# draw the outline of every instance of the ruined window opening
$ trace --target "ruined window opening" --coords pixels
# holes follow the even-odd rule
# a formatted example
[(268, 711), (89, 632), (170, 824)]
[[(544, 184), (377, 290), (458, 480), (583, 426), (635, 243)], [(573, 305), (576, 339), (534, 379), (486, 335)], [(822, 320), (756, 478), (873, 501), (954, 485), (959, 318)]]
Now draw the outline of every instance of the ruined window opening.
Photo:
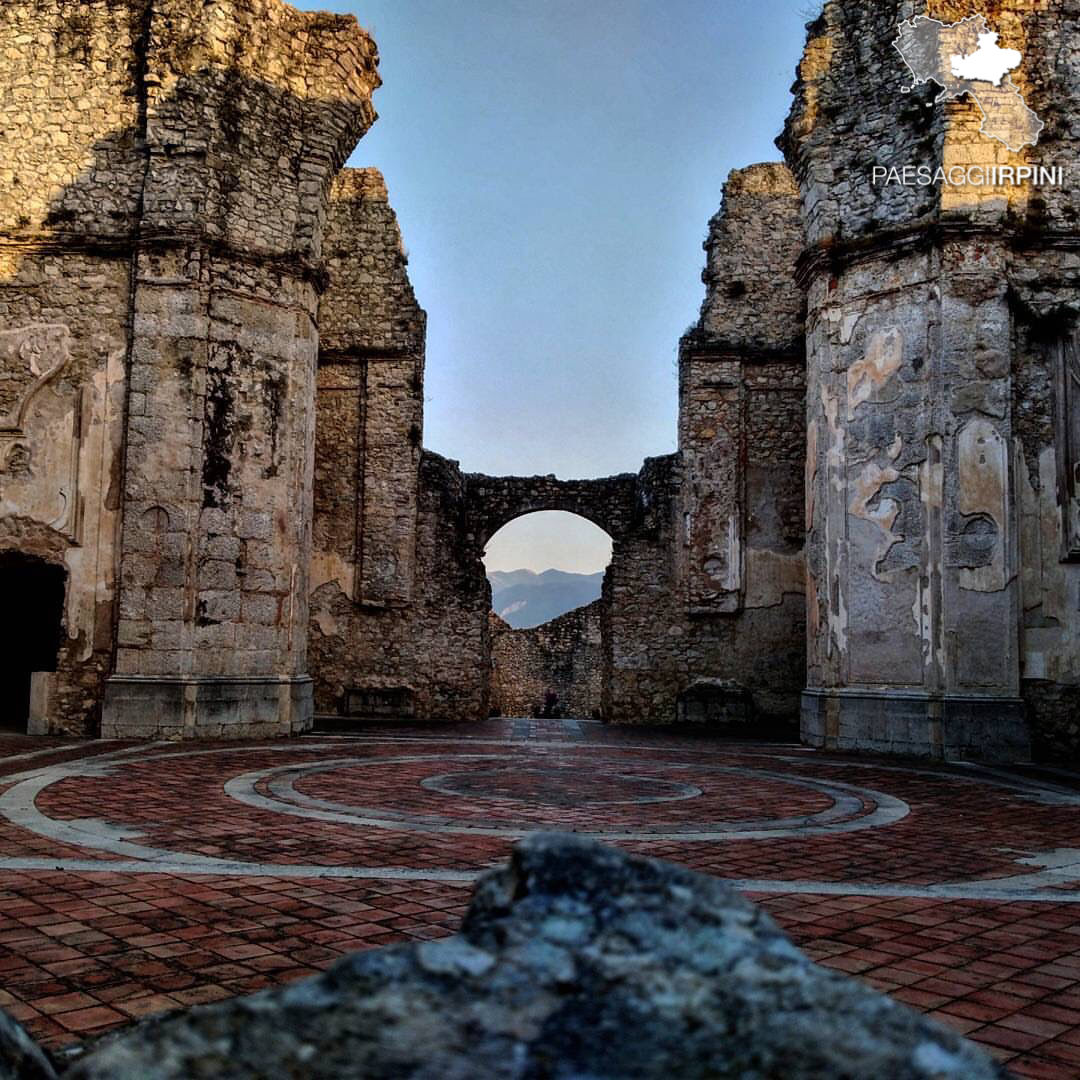
[(1057, 426), (1056, 436), (1059, 482), (1059, 503), (1062, 509), (1063, 537), (1062, 560), (1067, 561), (1080, 561), (1080, 344), (1077, 331), (1065, 336), (1059, 351), (1057, 369)]
[(492, 592), (493, 613), (489, 625), (492, 660), (489, 701), (491, 715), (520, 718), (603, 720), (604, 698), (603, 680), (607, 607), (600, 602), (613, 552), (613, 540), (607, 532), (585, 518), (566, 511), (542, 511), (522, 515), (502, 527), (490, 538), (484, 559)]
[(492, 590), (492, 610), (515, 630), (535, 628), (599, 600), (604, 576), (612, 555), (612, 539), (606, 531), (579, 515), (563, 511), (540, 511), (522, 515), (503, 526), (490, 538), (485, 551), (484, 560)]
[(26, 733), (28, 726), (34, 673), (55, 671), (61, 639), (66, 575), (63, 569), (35, 557), (15, 552), (0, 553), (0, 595), (4, 609), (8, 614), (0, 634), (0, 673), (4, 688), (4, 707), (0, 712), (0, 729)]

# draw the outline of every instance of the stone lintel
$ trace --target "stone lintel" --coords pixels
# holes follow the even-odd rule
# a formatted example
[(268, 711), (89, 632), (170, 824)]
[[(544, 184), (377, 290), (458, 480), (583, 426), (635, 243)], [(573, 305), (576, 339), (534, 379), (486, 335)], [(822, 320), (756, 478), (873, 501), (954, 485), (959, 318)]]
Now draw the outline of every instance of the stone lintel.
[(801, 739), (808, 746), (831, 750), (858, 750), (951, 760), (972, 759), (1017, 762), (1030, 760), (1031, 746), (1024, 701), (1018, 698), (964, 695), (935, 695), (902, 690), (847, 689), (807, 689), (802, 696)]

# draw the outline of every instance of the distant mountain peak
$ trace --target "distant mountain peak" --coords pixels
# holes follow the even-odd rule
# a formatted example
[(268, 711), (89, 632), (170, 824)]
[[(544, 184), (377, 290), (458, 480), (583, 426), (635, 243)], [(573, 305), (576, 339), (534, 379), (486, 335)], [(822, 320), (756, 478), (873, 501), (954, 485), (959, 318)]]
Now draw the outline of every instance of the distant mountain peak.
[(507, 571), (490, 571), (487, 576), (492, 590), (492, 609), (515, 630), (541, 625), (577, 608), (585, 606), (600, 598), (604, 574), (604, 570), (589, 575), (550, 568), (540, 573), (526, 569)]

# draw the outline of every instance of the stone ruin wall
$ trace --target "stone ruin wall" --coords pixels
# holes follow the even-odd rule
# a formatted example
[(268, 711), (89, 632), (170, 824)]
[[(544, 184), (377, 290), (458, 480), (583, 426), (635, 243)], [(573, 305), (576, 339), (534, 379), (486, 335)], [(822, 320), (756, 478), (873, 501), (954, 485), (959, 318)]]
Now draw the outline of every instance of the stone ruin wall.
[[(51, 505), (21, 513), (15, 469), (2, 487), (9, 546), (66, 562), (71, 576), (66, 652), (39, 705), (56, 729), (92, 733), (107, 693), (104, 734), (274, 734), (307, 726), (305, 675), (311, 671), (317, 712), (340, 713), (350, 690), (405, 690), (416, 717), (447, 720), (487, 714), (490, 672), (487, 588), (480, 559), (492, 525), (477, 511), (492, 483), (421, 449), (425, 318), (409, 286), (396, 220), (375, 170), (337, 170), (347, 149), (371, 119), (374, 48), (349, 20), (302, 16), (277, 3), (250, 3), (192, 13), (181, 1), (142, 3), (97, 5), (78, 18), (28, 2), (17, 9), (40, 46), (18, 40), (26, 75), (13, 81), (24, 119), (7, 125), (12, 147), (10, 231), (36, 259), (64, 259), (64, 269), (33, 270), (31, 289), (5, 281), (8, 353), (25, 351), (26, 325), (35, 332), (34, 355), (71, 351), (75, 361), (35, 393), (35, 408), (51, 407), (31, 468), (49, 451), (51, 472), (71, 470), (70, 443), (54, 437), (57, 422), (79, 432), (79, 546), (48, 531), (62, 517)], [(628, 722), (674, 718), (678, 694), (698, 674), (714, 674), (717, 656), (743, 656), (733, 621), (691, 618), (679, 547), (681, 460), (647, 462), (634, 490), (635, 509), (615, 523), (616, 557), (604, 607), (605, 707)], [(319, 81), (332, 52), (354, 73), (337, 102), (326, 97), (341, 77)], [(787, 373), (757, 372), (764, 400), (785, 392)], [(31, 123), (49, 89), (57, 125)], [(539, 490), (534, 509), (555, 508), (564, 496)], [(40, 499), (45, 488), (35, 470), (25, 498)], [(41, 160), (46, 176), (34, 185), (25, 166)], [(304, 52), (295, 39), (302, 28), (319, 40)], [(314, 482), (314, 511), (306, 510), (306, 486)], [(661, 606), (666, 614), (658, 641), (654, 616)], [(752, 413), (766, 423), (775, 401)]]
[[(706, 303), (680, 347), (679, 453), (647, 461), (639, 475), (584, 482), (471, 476), (421, 446), (425, 318), (408, 283), (400, 234), (377, 171), (339, 169), (374, 114), (375, 46), (350, 18), (301, 14), (274, 0), (195, 6), (183, 0), (111, 0), (81, 5), (15, 0), (4, 8), (0, 198), (0, 546), (61, 566), (69, 577), (58, 671), (35, 677), (33, 730), (94, 734), (104, 698), (103, 735), (271, 735), (304, 729), (316, 711), (345, 712), (350, 690), (389, 695), (422, 720), (484, 717), (492, 701), (490, 601), (481, 555), (496, 527), (533, 508), (581, 511), (612, 534), (615, 548), (599, 608), (602, 712), (616, 722), (671, 722), (687, 689), (704, 680), (743, 686), (763, 719), (791, 717), (806, 676), (804, 735), (814, 743), (928, 753), (1024, 752), (1026, 714), (1039, 754), (1076, 754), (1080, 740), (1080, 364), (1075, 174), (1063, 189), (948, 193), (869, 187), (867, 163), (1031, 161), (985, 139), (970, 101), (929, 109), (927, 87), (902, 96), (895, 23), (922, 11), (948, 22), (972, 13), (964, 3), (866, 5), (830, 0), (810, 34), (782, 147), (793, 171), (765, 165), (733, 173), (707, 239)], [(977, 8), (1028, 61), (1016, 81), (1045, 121), (1039, 160), (1072, 161), (1074, 137), (1058, 104), (1076, 94), (1080, 65), (1060, 2), (1020, 1)], [(993, 724), (977, 723), (972, 702), (997, 710)]]
[(698, 323), (685, 335), (680, 348), (679, 454), (647, 462), (639, 483), (648, 525), (617, 545), (604, 586), (605, 647), (609, 664), (605, 685), (605, 715), (619, 722), (674, 723), (680, 698), (700, 679), (731, 679), (749, 691), (756, 714), (767, 725), (794, 721), (802, 688), (805, 655), (802, 545), (804, 370), (800, 352), (802, 300), (794, 283), (794, 266), (801, 244), (797, 196), (791, 177), (782, 166), (761, 166), (733, 173), (725, 191), (724, 206), (710, 224), (705, 274), (706, 296)]
[(110, 735), (275, 734), (305, 725), (310, 714), (306, 667), (306, 587), (313, 415), (311, 407), (324, 206), (330, 179), (374, 116), (369, 97), (377, 84), (374, 45), (351, 18), (302, 14), (274, 0), (196, 6), (181, 0), (105, 0), (77, 5), (51, 0), (9, 0), (0, 30), (3, 94), (0, 98), (0, 224), (4, 239), (0, 270), (0, 349), (5, 375), (0, 393), (0, 546), (61, 565), (69, 578), (57, 672), (35, 677), (35, 731)]
[(35, 676), (32, 730), (92, 734), (113, 655), (125, 388), (124, 381), (131, 291), (129, 246), (138, 213), (138, 158), (117, 143), (138, 124), (138, 103), (129, 91), (142, 24), (130, 9), (101, 5), (76, 27), (65, 14), (67, 5), (28, 3), (6, 4), (0, 32), (3, 91), (0, 104), (0, 364), (0, 546), (62, 567), (68, 580), (57, 672)]
[(733, 172), (725, 187), (723, 207), (710, 224), (704, 280), (707, 292), (698, 324), (684, 337), (680, 350), (679, 441), (686, 475), (680, 495), (685, 534), (680, 555), (691, 629), (708, 648), (690, 677), (732, 679), (749, 689), (757, 712), (776, 719), (794, 716), (798, 695), (805, 683), (805, 591), (804, 546), (805, 368), (803, 337), (804, 298), (794, 279), (794, 267), (804, 241), (794, 180), (784, 166), (762, 165)]
[(318, 715), (348, 716), (350, 691), (375, 706), (362, 703), (354, 712), (360, 718), (371, 715), (444, 722), (476, 720), (489, 714), (490, 648), (488, 621), (490, 594), (478, 548), (468, 540), (465, 530), (466, 478), (456, 463), (424, 450), (419, 462), (414, 564), (417, 576), (413, 599), (407, 606), (361, 606), (341, 588), (339, 578), (325, 581), (313, 592), (310, 661)]
[(486, 617), (490, 602), (479, 553), (466, 537), (466, 480), (454, 463), (422, 450), (424, 356), (426, 319), (409, 283), (402, 237), (381, 176), (375, 169), (346, 170), (335, 180), (326, 229), (326, 259), (330, 285), (321, 300), (314, 489), (314, 526), (309, 657), (318, 714), (401, 710), (423, 720), (476, 719), (486, 714), (489, 667)]
[[(683, 340), (680, 352), (680, 453), (647, 461), (638, 476), (624, 478), (626, 509), (615, 513), (595, 496), (576, 503), (558, 495), (535, 493), (534, 501), (515, 508), (578, 511), (608, 531), (614, 543), (599, 610), (602, 635), (602, 713), (616, 723), (675, 723), (681, 697), (701, 679), (730, 679), (749, 692), (756, 720), (768, 727), (794, 723), (805, 682), (805, 575), (802, 552), (805, 377), (802, 349), (803, 298), (794, 280), (795, 263), (803, 245), (796, 187), (784, 166), (763, 166), (733, 173), (707, 239), (706, 296), (699, 322)], [(537, 663), (530, 677), (533, 682), (546, 678), (544, 665)], [(491, 482), (485, 497), (506, 501)]]
[[(1080, 58), (1070, 5), (1046, 0), (971, 5), (957, 2), (863, 4), (833, 0), (809, 29), (810, 37), (782, 146), (801, 184), (808, 248), (799, 270), (808, 290), (810, 655), (803, 735), (813, 744), (959, 756), (1024, 756), (1030, 731), (1038, 755), (1075, 754), (1080, 746), (1080, 565), (1076, 548), (1076, 327), (1078, 295), (1076, 135), (1066, 105), (1080, 89)], [(982, 11), (1005, 47), (1022, 51), (1024, 67), (1012, 76), (1028, 103), (1047, 123), (1037, 146), (1016, 153), (980, 134), (981, 114), (970, 98), (929, 108), (937, 88), (924, 85), (903, 96), (899, 88), (910, 79), (892, 43), (899, 20), (923, 13), (948, 23)], [(871, 188), (870, 165), (1068, 164), (1062, 188)]]
[[(1075, 270), (1065, 242), (1034, 258), (1032, 237), (1067, 237), (1073, 219), (1068, 191), (1003, 203), (1001, 192), (978, 192), (971, 206), (928, 200), (925, 189), (872, 191), (866, 166), (939, 156), (946, 162), (1011, 160), (981, 135), (970, 103), (928, 110), (925, 91), (899, 96), (894, 26), (916, 9), (831, 2), (811, 29), (792, 116), (782, 142), (791, 166), (761, 166), (733, 173), (707, 240), (706, 296), (700, 319), (680, 344), (680, 453), (648, 462), (632, 483), (632, 513), (608, 521), (593, 508), (584, 514), (612, 533), (615, 548), (600, 607), (603, 713), (621, 722), (671, 721), (686, 690), (704, 681), (743, 687), (764, 720), (791, 716), (808, 678), (805, 733), (822, 743), (930, 753), (1022, 752), (1021, 694), (1036, 714), (1036, 743), (1044, 748), (1075, 743), (1077, 662), (1072, 512), (1058, 504), (1076, 496), (1071, 401), (1076, 351), (1071, 326)], [(439, 475), (430, 489), (420, 480), (417, 543), (429, 535), (433, 559), (410, 605), (403, 594), (365, 612), (389, 653), (364, 673), (422, 671), (442, 645), (461, 662), (448, 664), (442, 697), (484, 708), (487, 698), (468, 689), (486, 682), (486, 588), (480, 584), (480, 554), (495, 527), (530, 509), (577, 509), (569, 482), (463, 476), (451, 464), (424, 456)], [(996, 5), (988, 15), (1010, 44), (1045, 60), (1022, 74), (1023, 88), (1036, 109), (1050, 98), (1048, 71), (1075, 71), (1074, 54), (1055, 35), (1057, 5)], [(942, 224), (998, 230), (1003, 221), (1012, 229), (1007, 244), (983, 233), (977, 246), (938, 241)], [(377, 493), (373, 512), (393, 549), (407, 515)], [(954, 711), (942, 729), (904, 709), (919, 695)], [(970, 705), (1001, 704), (998, 723), (979, 726)], [(1067, 133), (1051, 122), (1041, 145), (1059, 155)], [(439, 629), (453, 597), (461, 597), (450, 637)], [(940, 4), (930, 13), (948, 21), (972, 12)], [(1003, 626), (1016, 628), (999, 646), (986, 647)], [(427, 595), (442, 594), (443, 603), (421, 611)], [(1008, 446), (1023, 451), (1014, 469)], [(816, 713), (819, 689), (830, 700)]]
[(500, 715), (510, 717), (530, 717), (543, 708), (548, 692), (557, 694), (560, 714), (565, 717), (588, 719), (599, 715), (602, 707), (603, 652), (602, 647), (602, 601), (571, 611), (539, 627), (515, 630), (495, 615), (491, 615), (492, 674), (491, 707)]

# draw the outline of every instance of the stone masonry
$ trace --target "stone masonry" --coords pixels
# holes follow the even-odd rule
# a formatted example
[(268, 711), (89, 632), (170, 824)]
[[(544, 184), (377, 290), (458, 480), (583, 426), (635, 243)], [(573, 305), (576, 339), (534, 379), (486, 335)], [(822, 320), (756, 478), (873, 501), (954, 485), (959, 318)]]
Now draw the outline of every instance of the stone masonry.
[(492, 677), (491, 706), (499, 715), (511, 717), (531, 717), (544, 707), (547, 694), (554, 693), (558, 698), (558, 708), (561, 716), (590, 718), (601, 715), (603, 662), (602, 603), (598, 602), (573, 610), (541, 626), (527, 629), (513, 629), (492, 613)]
[[(1070, 5), (1041, 0), (984, 4), (892, 2), (870, 5), (832, 1), (813, 25), (782, 144), (800, 184), (806, 240), (798, 275), (807, 292), (809, 683), (803, 706), (803, 736), (814, 745), (869, 748), (942, 755), (1024, 757), (1032, 734), (1041, 753), (1076, 752), (1080, 685), (1080, 575), (1074, 543), (1076, 319), (1080, 310), (1075, 131), (1067, 121), (1080, 81), (1080, 55)], [(979, 10), (1024, 61), (1010, 77), (1047, 124), (1038, 146), (1015, 153), (981, 133), (982, 114), (971, 97), (935, 106), (936, 85), (918, 85), (904, 95), (904, 61), (892, 44), (901, 20), (923, 14), (950, 24)], [(872, 187), (870, 164), (968, 166), (1069, 163), (1064, 187)]]
[[(969, 96), (935, 106), (932, 83), (901, 93), (906, 66), (893, 44), (899, 23), (924, 14), (951, 23), (977, 10), (958, 0), (830, 0), (812, 25), (781, 147), (787, 161), (733, 172), (707, 235), (702, 313), (679, 344), (679, 450), (621, 476), (586, 480), (472, 475), (422, 446), (426, 317), (410, 286), (401, 234), (380, 173), (342, 165), (374, 117), (376, 46), (351, 18), (301, 13), (276, 0), (87, 0), (9, 0), (0, 36), (0, 588), (39, 610), (35, 621), (9, 620), (0, 647), (30, 732), (178, 738), (282, 735), (307, 729), (316, 712), (346, 724), (376, 717), (454, 722), (514, 711), (573, 667), (572, 711), (621, 723), (701, 722), (795, 731), (813, 745), (945, 756), (1077, 755), (1080, 745), (1080, 294), (1075, 168), (1061, 188), (874, 187), (872, 165), (1069, 163), (1076, 147), (1065, 106), (1080, 84), (1080, 50), (1065, 0), (999, 0), (977, 8), (1025, 62), (1011, 77), (1047, 125), (1037, 145), (1015, 153), (986, 137)], [(570, 510), (608, 530), (615, 547), (599, 604), (522, 638), (492, 624), (483, 549), (501, 526), (534, 510)]]
[(275, 0), (238, 0), (210, 6), (183, 0), (11, 0), (2, 20), (0, 222), (3, 232), (0, 347), (5, 377), (0, 452), (5, 464), (0, 532), (4, 546), (63, 569), (67, 585), (56, 670), (33, 675), (31, 731), (167, 736), (288, 733), (310, 724), (311, 690), (306, 661), (316, 310), (324, 275), (322, 237), (330, 181), (374, 116), (370, 98), (377, 84), (375, 45), (351, 18), (303, 14)]

